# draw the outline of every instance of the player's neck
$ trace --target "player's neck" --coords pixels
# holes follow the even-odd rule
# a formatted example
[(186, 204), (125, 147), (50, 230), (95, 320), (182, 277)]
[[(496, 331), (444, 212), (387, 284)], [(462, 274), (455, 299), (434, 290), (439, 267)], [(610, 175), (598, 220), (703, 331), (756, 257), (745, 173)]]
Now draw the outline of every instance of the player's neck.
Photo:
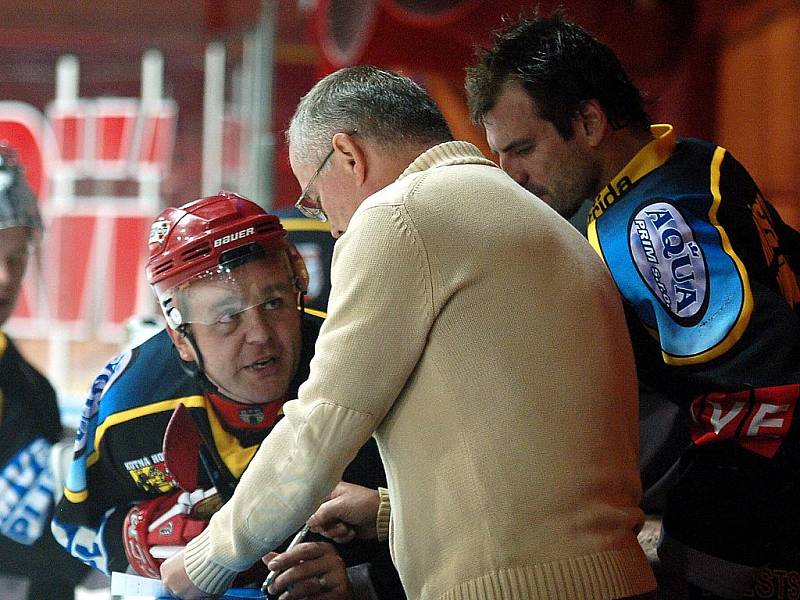
[(633, 158), (648, 144), (654, 139), (649, 130), (635, 130), (627, 128), (610, 131), (603, 143), (603, 175), (601, 179), (604, 186), (624, 169)]
[(249, 404), (237, 402), (224, 396), (217, 391), (207, 391), (206, 394), (215, 412), (223, 422), (232, 428), (239, 430), (256, 430), (270, 428), (276, 421), (285, 400), (278, 400), (264, 404)]

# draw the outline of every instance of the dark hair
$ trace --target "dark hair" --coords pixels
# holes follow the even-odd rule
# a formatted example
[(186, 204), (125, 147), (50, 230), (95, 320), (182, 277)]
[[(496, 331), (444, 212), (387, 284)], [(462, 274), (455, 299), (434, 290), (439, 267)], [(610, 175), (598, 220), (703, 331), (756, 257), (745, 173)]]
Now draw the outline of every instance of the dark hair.
[(466, 87), (471, 118), (477, 124), (481, 124), (486, 114), (492, 110), (503, 87), (509, 81), (518, 81), (533, 100), (541, 118), (551, 121), (564, 139), (571, 139), (573, 135), (572, 119), (579, 114), (585, 102), (593, 98), (601, 105), (614, 129), (626, 128), (646, 128), (650, 122), (644, 107), (644, 100), (640, 91), (630, 80), (619, 60), (611, 49), (574, 22), (566, 21), (558, 11), (549, 17), (524, 18), (504, 29), (493, 34), (493, 48), (478, 50), (478, 64), (467, 69)]
[(327, 76), (316, 84), (300, 102), (287, 132), (287, 138), (294, 151), (304, 154), (306, 159), (320, 160), (329, 149), (331, 136), (338, 131), (357, 131), (360, 136), (388, 146), (419, 142), (435, 144), (452, 140), (453, 136), (440, 110), (422, 87), (409, 78), (399, 74), (369, 66), (356, 66), (341, 69)]

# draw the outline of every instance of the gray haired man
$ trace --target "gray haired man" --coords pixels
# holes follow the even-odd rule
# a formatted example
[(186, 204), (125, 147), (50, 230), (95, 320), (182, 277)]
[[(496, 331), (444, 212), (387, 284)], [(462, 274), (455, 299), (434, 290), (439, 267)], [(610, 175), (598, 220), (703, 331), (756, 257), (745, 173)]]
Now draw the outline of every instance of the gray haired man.
[(276, 545), (307, 519), (333, 488), (356, 449), (374, 434), (390, 481), (387, 505), (378, 511), (379, 531), (386, 533), (408, 598), (624, 598), (652, 592), (656, 583), (634, 533), (644, 517), (638, 506), (636, 383), (629, 340), (614, 333), (625, 325), (620, 301), (597, 256), (576, 231), (467, 142), (454, 141), (433, 100), (411, 79), (370, 67), (354, 67), (334, 72), (314, 86), (298, 107), (288, 133), (291, 167), (303, 190), (296, 206), (308, 216), (328, 222), (337, 241), (332, 267), (329, 315), (320, 333), (308, 380), (248, 467), (232, 500), (215, 516), (204, 533), (162, 566), (163, 583), (179, 597), (194, 598), (221, 592), (238, 571)]

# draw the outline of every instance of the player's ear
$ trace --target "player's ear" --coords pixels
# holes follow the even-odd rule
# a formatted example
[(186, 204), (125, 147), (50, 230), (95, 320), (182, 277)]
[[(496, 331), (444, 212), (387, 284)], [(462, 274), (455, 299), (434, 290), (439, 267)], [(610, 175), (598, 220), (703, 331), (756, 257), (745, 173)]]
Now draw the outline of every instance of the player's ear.
[(588, 145), (594, 147), (598, 146), (604, 137), (608, 123), (607, 115), (598, 101), (591, 99), (584, 102), (580, 109), (579, 113), (573, 122), (576, 134), (585, 140)]
[(363, 146), (363, 140), (359, 138), (357, 134), (351, 133), (337, 132), (332, 139), (332, 144), (335, 151), (341, 154), (344, 159), (343, 164), (345, 166), (347, 173), (355, 178), (358, 185), (361, 185), (367, 177), (368, 172), (367, 155)]
[(184, 328), (174, 329), (167, 327), (166, 329), (172, 341), (178, 352), (181, 359), (187, 362), (191, 362), (196, 361), (194, 350), (186, 335)]
[(309, 274), (303, 257), (294, 245), (290, 243), (287, 248), (286, 254), (290, 263), (293, 279), (293, 284), (297, 292), (305, 294), (308, 290), (309, 282)]

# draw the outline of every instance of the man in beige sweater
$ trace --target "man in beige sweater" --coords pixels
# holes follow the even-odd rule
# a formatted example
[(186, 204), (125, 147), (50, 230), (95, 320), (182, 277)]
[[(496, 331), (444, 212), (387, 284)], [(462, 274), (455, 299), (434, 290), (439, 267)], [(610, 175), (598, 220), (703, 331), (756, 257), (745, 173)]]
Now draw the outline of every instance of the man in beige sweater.
[(288, 132), (292, 168), (304, 191), (298, 203), (308, 215), (329, 221), (336, 242), (328, 319), (320, 332), (309, 378), (247, 469), (233, 497), (213, 519), (204, 533), (161, 567), (165, 586), (183, 599), (222, 593), (235, 575), (300, 527), (332, 489), (357, 449), (374, 433), (387, 471), (392, 506), (389, 543), (409, 599), (549, 598), (614, 599), (648, 594), (656, 584), (635, 536), (644, 516), (639, 509), (636, 382), (630, 344), (625, 336), (621, 304), (603, 265), (584, 239), (549, 207), (519, 186), (469, 143), (453, 141), (443, 117), (426, 93), (410, 79), (366, 66), (340, 70), (322, 80), (301, 101)]

